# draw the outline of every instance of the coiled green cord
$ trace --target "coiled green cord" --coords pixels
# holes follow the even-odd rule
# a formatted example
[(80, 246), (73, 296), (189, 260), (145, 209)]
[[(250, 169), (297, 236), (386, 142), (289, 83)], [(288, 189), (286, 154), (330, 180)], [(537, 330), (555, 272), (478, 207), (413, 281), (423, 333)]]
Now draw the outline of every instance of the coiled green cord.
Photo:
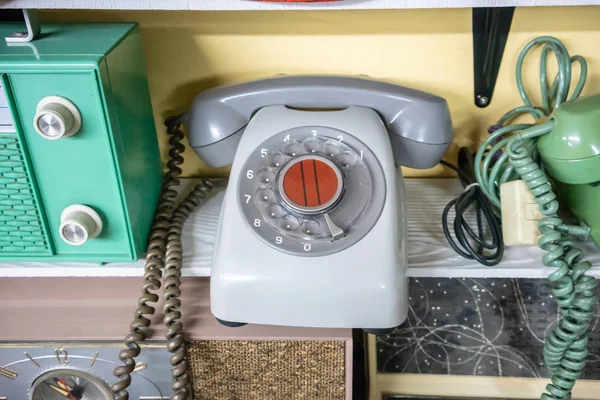
[[(557, 268), (547, 277), (553, 284), (552, 292), (558, 303), (562, 317), (553, 331), (546, 339), (544, 346), (544, 360), (551, 373), (551, 382), (546, 387), (546, 393), (542, 394), (541, 400), (571, 399), (571, 391), (584, 365), (588, 352), (587, 347), (589, 325), (597, 299), (595, 294), (596, 280), (584, 273), (592, 266), (588, 261), (582, 261), (582, 252), (569, 239), (570, 234), (585, 235), (590, 229), (565, 225), (557, 215), (558, 201), (546, 174), (539, 166), (536, 143), (539, 137), (551, 132), (555, 122), (546, 119), (556, 107), (567, 100), (571, 79), (571, 65), (576, 62), (580, 65), (580, 78), (569, 100), (578, 98), (586, 81), (587, 67), (585, 59), (580, 56), (570, 57), (567, 50), (561, 42), (555, 38), (546, 36), (534, 39), (522, 51), (518, 59), (516, 70), (516, 79), (519, 92), (525, 104), (504, 114), (495, 126), (495, 130), (479, 148), (474, 160), (476, 180), (483, 191), (496, 207), (500, 208), (499, 188), (500, 184), (520, 178), (525, 182), (532, 193), (544, 217), (537, 224), (542, 235), (537, 244), (546, 252), (542, 259), (544, 265)], [(540, 66), (540, 75), (542, 107), (535, 106), (525, 92), (522, 76), (522, 67), (526, 54), (537, 44), (543, 44)], [(555, 55), (558, 65), (558, 74), (550, 85), (547, 75), (547, 59), (550, 52)], [(537, 122), (506, 124), (524, 114), (530, 114)]]

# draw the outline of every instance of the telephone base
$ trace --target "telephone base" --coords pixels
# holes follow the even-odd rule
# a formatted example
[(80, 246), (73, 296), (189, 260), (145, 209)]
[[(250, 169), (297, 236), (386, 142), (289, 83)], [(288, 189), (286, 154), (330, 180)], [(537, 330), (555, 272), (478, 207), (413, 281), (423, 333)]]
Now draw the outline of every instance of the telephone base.
[[(238, 146), (222, 208), (215, 242), (210, 285), (210, 305), (213, 316), (228, 321), (242, 321), (253, 324), (323, 328), (347, 328), (388, 329), (403, 323), (408, 312), (404, 191), (401, 168), (395, 166), (387, 131), (379, 115), (371, 109), (354, 107), (334, 112), (302, 112), (277, 106), (263, 108), (257, 112), (247, 126)], [(300, 157), (315, 157), (331, 171), (333, 185), (325, 187), (347, 190), (343, 198), (330, 208), (329, 215), (319, 222), (321, 211), (309, 213), (310, 218), (293, 207), (283, 196), (290, 165), (298, 165), (301, 174), (304, 167), (296, 160)], [(354, 155), (353, 161), (340, 168), (331, 154)], [(331, 225), (346, 224), (345, 236), (337, 238)], [(307, 192), (302, 183), (305, 196), (294, 203), (300, 211)], [(313, 144), (317, 146), (320, 155), (311, 156)], [(321, 239), (311, 237), (321, 230), (326, 233)], [(271, 210), (266, 216), (260, 213), (267, 209)], [(371, 196), (362, 197), (367, 189)], [(317, 168), (316, 158), (311, 168)], [(313, 130), (319, 139), (314, 139)]]
[(235, 322), (223, 320), (220, 319), (215, 317), (216, 320), (222, 325), (228, 327), (234, 328), (241, 327), (247, 325), (247, 323), (239, 322)]
[(398, 327), (393, 327), (391, 328), (383, 328), (371, 329), (363, 328), (363, 332), (377, 336), (383, 335), (390, 334), (395, 331)]

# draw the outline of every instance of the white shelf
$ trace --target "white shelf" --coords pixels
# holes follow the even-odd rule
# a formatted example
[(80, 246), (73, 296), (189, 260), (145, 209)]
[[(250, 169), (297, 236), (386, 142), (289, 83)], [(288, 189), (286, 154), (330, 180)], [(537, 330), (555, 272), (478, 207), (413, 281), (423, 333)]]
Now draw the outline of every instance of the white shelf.
[(320, 3), (275, 3), (250, 0), (0, 0), (0, 8), (70, 9), (137, 10), (275, 10), (312, 10), (335, 9), (403, 9), (426, 8), (460, 8), (483, 7), (532, 6), (559, 6), (592, 5), (600, 4), (600, 0), (348, 0)]
[[(542, 250), (536, 247), (515, 247), (507, 248), (502, 263), (494, 267), (486, 267), (457, 255), (447, 243), (441, 227), (441, 213), (448, 201), (457, 196), (463, 189), (456, 179), (405, 179), (407, 196), (406, 205), (408, 226), (407, 231), (408, 275), (412, 277), (478, 277), (482, 278), (511, 277), (545, 278), (554, 269), (545, 267), (541, 263)], [(184, 227), (182, 241), (184, 250), (183, 261), (183, 276), (210, 276), (210, 270), (214, 240), (224, 191), (220, 189), (216, 195), (190, 215)], [(0, 277), (122, 277), (143, 276), (143, 260), (127, 263), (110, 263), (102, 266), (84, 263), (0, 263)], [(596, 265), (600, 265), (600, 252), (590, 243), (581, 243), (587, 258)], [(194, 180), (184, 180), (182, 192), (192, 186)], [(591, 272), (592, 276), (600, 277), (600, 267), (594, 267)]]
[[(502, 262), (498, 265), (493, 267), (485, 267), (472, 260), (467, 260), (457, 255), (447, 242), (441, 227), (441, 214), (447, 203), (461, 193), (463, 189), (458, 180), (452, 179), (406, 179), (407, 201), (406, 201), (408, 229), (407, 235), (409, 268), (408, 275), (414, 277), (449, 277), (514, 278), (518, 277), (531, 278), (545, 278), (555, 269), (546, 267), (541, 262), (541, 258), (544, 252), (536, 246), (522, 246), (506, 248)], [(598, 266), (591, 270), (590, 274), (596, 277), (600, 277), (600, 251), (590, 242), (580, 244), (585, 254), (585, 258)]]

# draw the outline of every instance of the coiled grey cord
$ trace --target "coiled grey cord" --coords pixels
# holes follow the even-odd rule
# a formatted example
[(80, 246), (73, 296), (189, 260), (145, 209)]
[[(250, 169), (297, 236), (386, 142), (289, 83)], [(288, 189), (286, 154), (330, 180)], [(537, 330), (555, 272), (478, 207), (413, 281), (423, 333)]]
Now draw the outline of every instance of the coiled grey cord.
[(202, 184), (197, 185), (194, 189), (178, 207), (173, 214), (167, 240), (164, 286), (164, 321), (166, 328), (167, 348), (173, 354), (170, 359), (172, 367), (173, 393), (170, 400), (177, 400), (192, 399), (191, 390), (191, 381), (189, 373), (189, 364), (187, 360), (187, 351), (180, 311), (181, 302), (179, 298), (181, 292), (180, 288), (181, 284), (182, 252), (181, 235), (184, 223), (189, 215), (207, 196), (214, 186), (213, 182), (205, 179)]
[(146, 316), (154, 314), (155, 308), (147, 303), (156, 303), (160, 297), (152, 291), (158, 291), (161, 285), (162, 269), (165, 268), (164, 301), (164, 321), (166, 328), (167, 348), (171, 352), (172, 378), (173, 379), (171, 400), (181, 400), (192, 399), (191, 382), (182, 322), (180, 307), (182, 254), (181, 235), (184, 222), (193, 209), (201, 203), (214, 186), (213, 181), (205, 180), (196, 187), (177, 208), (175, 202), (178, 193), (173, 189), (180, 184), (178, 177), (183, 173), (180, 167), (184, 160), (181, 155), (186, 148), (181, 142), (184, 136), (181, 130), (181, 117), (169, 117), (165, 122), (170, 143), (169, 159), (157, 208), (149, 236), (142, 290), (130, 329), (130, 333), (125, 337), (124, 342), (127, 348), (118, 353), (123, 364), (114, 368), (114, 374), (119, 380), (111, 386), (116, 400), (129, 400), (127, 389), (131, 383), (131, 376), (136, 364), (135, 359), (141, 352), (140, 343), (147, 339), (147, 331), (152, 321)]

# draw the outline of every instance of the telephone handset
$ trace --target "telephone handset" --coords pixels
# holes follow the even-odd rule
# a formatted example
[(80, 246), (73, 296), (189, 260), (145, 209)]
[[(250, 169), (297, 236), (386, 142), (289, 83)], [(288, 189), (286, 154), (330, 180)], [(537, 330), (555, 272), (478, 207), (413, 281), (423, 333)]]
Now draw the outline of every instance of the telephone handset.
[(188, 121), (190, 145), (210, 167), (226, 166), (233, 162), (237, 146), (249, 121), (256, 112), (265, 106), (282, 105), (295, 108), (341, 109), (351, 105), (369, 108), (375, 111), (387, 128), (396, 164), (414, 168), (431, 168), (437, 164), (452, 140), (452, 128), (449, 110), (445, 100), (434, 95), (387, 83), (363, 78), (331, 76), (282, 76), (230, 86), (214, 88), (201, 93), (193, 102)]
[(285, 76), (207, 90), (196, 97), (188, 118), (190, 144), (203, 160), (215, 167), (232, 163), (229, 185), (225, 197), (215, 245), (211, 278), (211, 310), (218, 319), (229, 326), (251, 323), (299, 326), (361, 328), (368, 330), (392, 329), (404, 321), (407, 310), (404, 241), (401, 165), (416, 168), (430, 168), (437, 164), (452, 140), (452, 126), (446, 101), (440, 97), (391, 84), (360, 78), (317, 76)]
[(199, 184), (179, 206), (174, 205), (183, 152), (181, 124), (187, 119), (190, 144), (207, 164), (214, 167), (232, 164), (216, 237), (211, 274), (211, 311), (222, 324), (239, 326), (249, 323), (296, 326), (361, 328), (373, 333), (388, 332), (405, 321), (408, 305), (405, 244), (405, 224), (401, 165), (416, 168), (429, 168), (437, 164), (452, 140), (452, 126), (446, 101), (433, 95), (394, 85), (361, 78), (315, 76), (285, 76), (207, 90), (197, 96), (189, 113), (166, 121), (171, 146), (168, 169), (150, 237), (145, 267), (143, 292), (125, 343), (127, 348), (118, 355), (122, 363), (113, 373), (120, 379), (111, 386), (117, 400), (128, 400), (127, 388), (140, 350), (139, 343), (145, 341), (153, 307), (164, 269), (164, 309), (172, 368), (174, 394), (182, 399), (192, 398), (179, 301), (181, 268), (181, 230), (186, 217), (203, 200), (214, 185), (209, 179)]

